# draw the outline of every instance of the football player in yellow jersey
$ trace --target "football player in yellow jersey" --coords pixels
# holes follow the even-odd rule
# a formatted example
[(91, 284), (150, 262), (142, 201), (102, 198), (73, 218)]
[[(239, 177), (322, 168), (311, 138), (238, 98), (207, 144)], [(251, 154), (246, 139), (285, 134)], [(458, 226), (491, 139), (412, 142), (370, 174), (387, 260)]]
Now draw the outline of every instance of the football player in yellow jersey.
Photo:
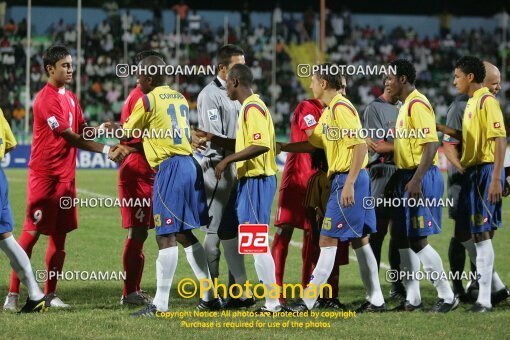
[[(494, 270), (494, 252), (491, 239), (491, 234), (502, 225), (502, 204), (501, 199), (504, 180), (504, 172), (503, 165), (506, 146), (506, 134), (502, 112), (498, 102), (494, 95), (499, 89), (493, 65), (489, 64), (484, 65), (478, 58), (471, 56), (465, 56), (458, 60), (455, 67), (455, 79), (454, 83), (460, 93), (467, 94), (470, 98), (465, 108), (462, 125), (462, 131), (451, 129), (444, 129), (447, 134), (462, 141), (462, 155), (460, 162), (465, 174), (463, 189), (467, 194), (465, 215), (469, 215), (469, 221), (465, 227), (470, 229), (472, 239), (461, 240), (467, 250), (472, 262), (476, 262), (479, 289), (478, 298), (470, 311), (477, 312), (486, 312), (491, 310), (493, 304), (508, 296), (508, 292), (498, 275)], [(485, 82), (486, 72), (489, 76)]]
[[(339, 241), (350, 241), (359, 263), (361, 277), (367, 292), (367, 301), (358, 308), (357, 312), (378, 312), (385, 311), (386, 307), (380, 286), (376, 259), (368, 241), (368, 234), (376, 232), (375, 210), (363, 207), (364, 198), (371, 196), (368, 172), (364, 168), (368, 162), (366, 142), (357, 136), (362, 127), (358, 113), (349, 100), (337, 91), (341, 83), (341, 74), (329, 74), (330, 64), (322, 64), (312, 77), (311, 88), (315, 97), (327, 105), (318, 123), (308, 141), (285, 144), (281, 144), (281, 150), (289, 152), (313, 152), (317, 147), (325, 150), (328, 166), (328, 176), (332, 182), (330, 195), (325, 212), (319, 243), (321, 250), (318, 262), (312, 274), (309, 287), (304, 292), (304, 299), (283, 307), (290, 311), (306, 311), (312, 309), (318, 297), (309, 297), (311, 288), (318, 287), (326, 282), (332, 271)], [(348, 131), (347, 136), (339, 137), (342, 131)]]
[[(28, 289), (28, 296), (26, 305), (21, 310), (22, 313), (36, 312), (42, 312), (47, 310), (50, 304), (39, 287), (32, 270), (32, 267), (28, 256), (15, 239), (12, 233), (14, 223), (11, 208), (8, 199), (8, 182), (6, 177), (2, 168), (0, 166), (0, 248), (7, 256), (12, 267), (22, 282)], [(4, 158), (6, 154), (14, 149), (17, 143), (6, 119), (0, 108), (0, 161)]]
[[(123, 126), (127, 136), (135, 135), (135, 131), (144, 132), (143, 145), (145, 155), (149, 164), (157, 170), (154, 182), (153, 203), (154, 220), (159, 251), (156, 262), (157, 290), (153, 302), (148, 304), (147, 307), (130, 315), (155, 317), (157, 312), (168, 311), (168, 302), (171, 285), (178, 261), (178, 242), (184, 247), (186, 257), (198, 280), (210, 278), (204, 249), (192, 232), (194, 228), (207, 224), (209, 218), (207, 210), (202, 171), (192, 155), (190, 128), (188, 120), (188, 103), (183, 96), (166, 85), (166, 78), (164, 74), (150, 71), (151, 66), (164, 66), (165, 62), (157, 56), (149, 56), (141, 61), (139, 65), (138, 81), (140, 88), (145, 95), (138, 100), (132, 113)], [(197, 309), (218, 309), (222, 307), (221, 303), (210, 290), (201, 296)]]
[[(235, 139), (221, 137), (201, 131), (197, 131), (196, 135), (212, 143), (236, 152), (227, 156), (214, 167), (218, 181), (230, 163), (236, 162), (237, 176), (239, 180), (237, 196), (237, 215), (240, 223), (269, 224), (273, 199), (276, 191), (276, 140), (273, 122), (269, 111), (262, 100), (251, 89), (253, 78), (250, 68), (243, 64), (236, 64), (228, 71), (226, 90), (230, 100), (238, 100), (242, 105), (238, 119), (238, 125)], [(268, 290), (276, 288), (275, 265), (271, 252), (254, 254), (255, 267), (259, 280), (267, 286)], [(273, 312), (281, 310), (278, 298), (267, 295), (265, 299), (265, 304), (258, 311), (266, 311)]]
[(406, 279), (406, 300), (394, 310), (409, 312), (422, 309), (419, 281), (414, 279), (414, 274), (420, 271), (420, 261), (427, 273), (436, 275), (440, 274), (439, 279), (431, 280), (438, 292), (438, 299), (430, 311), (445, 313), (457, 307), (459, 302), (445, 277), (441, 257), (428, 242), (427, 236), (440, 233), (441, 229), (442, 206), (438, 203), (443, 197), (444, 186), (442, 174), (436, 165), (437, 159), (438, 139), (436, 129), (435, 114), (427, 98), (415, 88), (416, 70), (408, 60), (399, 59), (389, 64), (396, 69), (396, 74), (389, 74), (386, 83), (391, 95), (396, 96), (403, 102), (396, 123), (396, 138), (394, 142), (394, 154), (397, 171), (390, 182), (395, 196), (402, 202), (398, 207), (394, 207), (393, 226), (396, 230), (395, 241), (398, 246), (401, 259), (401, 269), (409, 274)]

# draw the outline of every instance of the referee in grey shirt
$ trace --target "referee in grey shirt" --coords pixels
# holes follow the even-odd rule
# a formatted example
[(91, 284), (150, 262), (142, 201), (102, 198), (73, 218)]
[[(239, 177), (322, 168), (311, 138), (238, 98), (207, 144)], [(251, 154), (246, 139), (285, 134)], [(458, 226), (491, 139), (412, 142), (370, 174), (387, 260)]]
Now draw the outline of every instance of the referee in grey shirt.
[[(390, 130), (395, 131), (395, 126), (401, 102), (396, 98), (392, 98), (385, 87), (384, 93), (369, 104), (366, 108), (363, 117), (363, 127), (369, 131), (367, 142), (369, 150), (369, 160), (368, 165), (371, 183), (371, 193), (374, 198), (384, 197), (385, 188), (389, 180), (396, 170), (393, 155), (393, 141), (391, 133), (388, 137)], [(377, 232), (370, 236), (370, 243), (377, 261), (379, 268), (381, 255), (381, 248), (390, 223), (391, 215), (391, 208), (382, 206), (384, 207), (375, 207), (377, 224)], [(400, 258), (398, 249), (390, 236), (389, 249), (389, 260), (391, 269), (395, 270), (399, 270), (400, 262)], [(390, 291), (390, 297), (399, 299), (406, 296), (403, 284), (399, 281), (392, 283), (392, 287)], [(381, 136), (388, 136), (382, 139)]]
[[(204, 174), (204, 182), (208, 203), (209, 215), (213, 217), (204, 230), (207, 234), (204, 242), (204, 246), (212, 279), (219, 277), (220, 239), (223, 246), (228, 267), (235, 283), (244, 285), (247, 279), (243, 256), (238, 251), (238, 224), (236, 212), (236, 186), (237, 182), (234, 162), (224, 171), (224, 176), (218, 181), (215, 175), (215, 166), (230, 152), (209, 142), (205, 154), (200, 163)], [(217, 51), (216, 62), (218, 70), (218, 76), (200, 92), (197, 103), (198, 109), (198, 121), (199, 129), (222, 137), (236, 139), (236, 134), (237, 119), (241, 106), (240, 102), (230, 100), (226, 93), (226, 74), (234, 64), (245, 64), (244, 51), (236, 45), (229, 44), (223, 46)], [(246, 293), (239, 299), (228, 299), (227, 307), (249, 307), (255, 303), (254, 297), (246, 298)]]

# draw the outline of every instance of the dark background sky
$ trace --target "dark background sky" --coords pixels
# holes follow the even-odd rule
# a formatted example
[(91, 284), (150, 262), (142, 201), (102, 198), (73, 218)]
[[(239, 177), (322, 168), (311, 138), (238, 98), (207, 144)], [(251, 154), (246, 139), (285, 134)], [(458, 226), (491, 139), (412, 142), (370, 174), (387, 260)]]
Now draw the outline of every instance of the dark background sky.
[[(353, 13), (411, 14), (436, 15), (440, 13), (446, 8), (454, 15), (492, 16), (503, 8), (510, 8), (510, 0), (487, 0), (483, 1), (477, 0), (423, 0), (419, 1), (391, 0), (327, 0), (325, 5), (332, 10), (339, 11), (346, 5)], [(192, 8), (212, 10), (239, 10), (243, 8), (243, 4), (247, 1), (250, 11), (269, 11), (274, 8), (275, 0), (224, 0), (220, 1), (202, 0), (189, 0), (185, 2)], [(157, 7), (168, 8), (179, 1), (165, 0), (147, 0), (142, 2), (138, 0), (122, 0), (117, 2), (121, 8), (129, 7), (140, 8), (152, 8)], [(318, 12), (321, 0), (279, 0), (280, 6), (284, 11), (303, 11), (310, 6)], [(32, 1), (32, 6), (69, 6), (77, 1), (47, 0)], [(83, 7), (101, 7), (105, 0), (83, 0)], [(8, 0), (8, 5), (27, 5), (27, 0)]]

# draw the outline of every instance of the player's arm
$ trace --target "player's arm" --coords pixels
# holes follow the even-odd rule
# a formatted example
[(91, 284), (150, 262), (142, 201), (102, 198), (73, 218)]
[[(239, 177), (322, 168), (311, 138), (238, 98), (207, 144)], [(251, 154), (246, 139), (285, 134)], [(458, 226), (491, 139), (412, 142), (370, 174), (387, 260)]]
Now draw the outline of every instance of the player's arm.
[(192, 130), (192, 146), (195, 148), (203, 148), (206, 142), (210, 142), (220, 147), (227, 149), (231, 151), (235, 151), (235, 147), (236, 139), (229, 138), (216, 135), (210, 132), (208, 132), (198, 129)]
[(436, 130), (448, 135), (458, 140), (462, 140), (462, 131), (448, 127), (448, 126), (436, 123)]
[(494, 165), (491, 182), (488, 191), (488, 200), (493, 204), (501, 200), (502, 194), (501, 175), (503, 171), (504, 161), (506, 149), (506, 132), (503, 115), (498, 101), (495, 98), (491, 97), (485, 100), (483, 109), (486, 113), (487, 121), (487, 138), (495, 141), (494, 161)]
[(109, 158), (117, 162), (121, 161), (129, 154), (137, 150), (128, 146), (118, 144), (113, 147), (110, 147), (104, 144), (89, 140), (84, 139), (83, 136), (73, 132), (70, 127), (61, 133), (62, 138), (63, 138), (71, 145), (80, 149), (98, 153), (103, 153), (108, 154)]
[(239, 152), (231, 154), (227, 156), (215, 167), (215, 171), (217, 179), (219, 180), (221, 179), (221, 175), (224, 170), (229, 163), (236, 162), (244, 161), (252, 159), (269, 151), (270, 149), (269, 147), (257, 145), (251, 145)]
[(353, 148), (353, 156), (351, 166), (344, 185), (341, 196), (341, 202), (343, 207), (348, 207), (354, 205), (355, 202), (354, 197), (354, 184), (359, 174), (363, 165), (364, 160), (367, 153), (367, 147), (365, 143), (360, 144), (356, 144)]
[(423, 153), (419, 164), (413, 176), (404, 189), (409, 193), (409, 197), (420, 198), (422, 191), (422, 180), (425, 174), (432, 165), (439, 146), (436, 128), (435, 116), (429, 107), (421, 103), (418, 103), (413, 105), (411, 115), (410, 113), (412, 127), (417, 131), (420, 131), (425, 134), (424, 138), (418, 138), (418, 143), (423, 145)]
[(373, 151), (380, 154), (389, 153), (393, 153), (394, 149), (394, 147), (393, 143), (382, 140), (375, 142), (371, 139), (367, 137), (366, 142), (368, 147)]
[(279, 143), (280, 150), (283, 151), (293, 153), (311, 153), (315, 151), (316, 147), (312, 145), (309, 141), (303, 141), (301, 142), (287, 143), (277, 142), (278, 145)]
[(443, 145), (443, 150), (446, 157), (452, 164), (460, 173), (464, 173), (464, 169), (461, 164), (460, 161), (460, 154), (459, 154), (457, 146), (458, 144), (454, 143), (444, 142)]

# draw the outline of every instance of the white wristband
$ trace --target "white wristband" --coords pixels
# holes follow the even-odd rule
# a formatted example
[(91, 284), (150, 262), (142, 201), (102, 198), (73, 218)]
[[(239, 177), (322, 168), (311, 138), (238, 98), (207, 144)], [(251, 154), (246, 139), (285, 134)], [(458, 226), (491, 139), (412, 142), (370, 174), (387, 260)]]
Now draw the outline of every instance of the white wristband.
[(108, 145), (104, 145), (102, 153), (108, 155), (111, 147)]

